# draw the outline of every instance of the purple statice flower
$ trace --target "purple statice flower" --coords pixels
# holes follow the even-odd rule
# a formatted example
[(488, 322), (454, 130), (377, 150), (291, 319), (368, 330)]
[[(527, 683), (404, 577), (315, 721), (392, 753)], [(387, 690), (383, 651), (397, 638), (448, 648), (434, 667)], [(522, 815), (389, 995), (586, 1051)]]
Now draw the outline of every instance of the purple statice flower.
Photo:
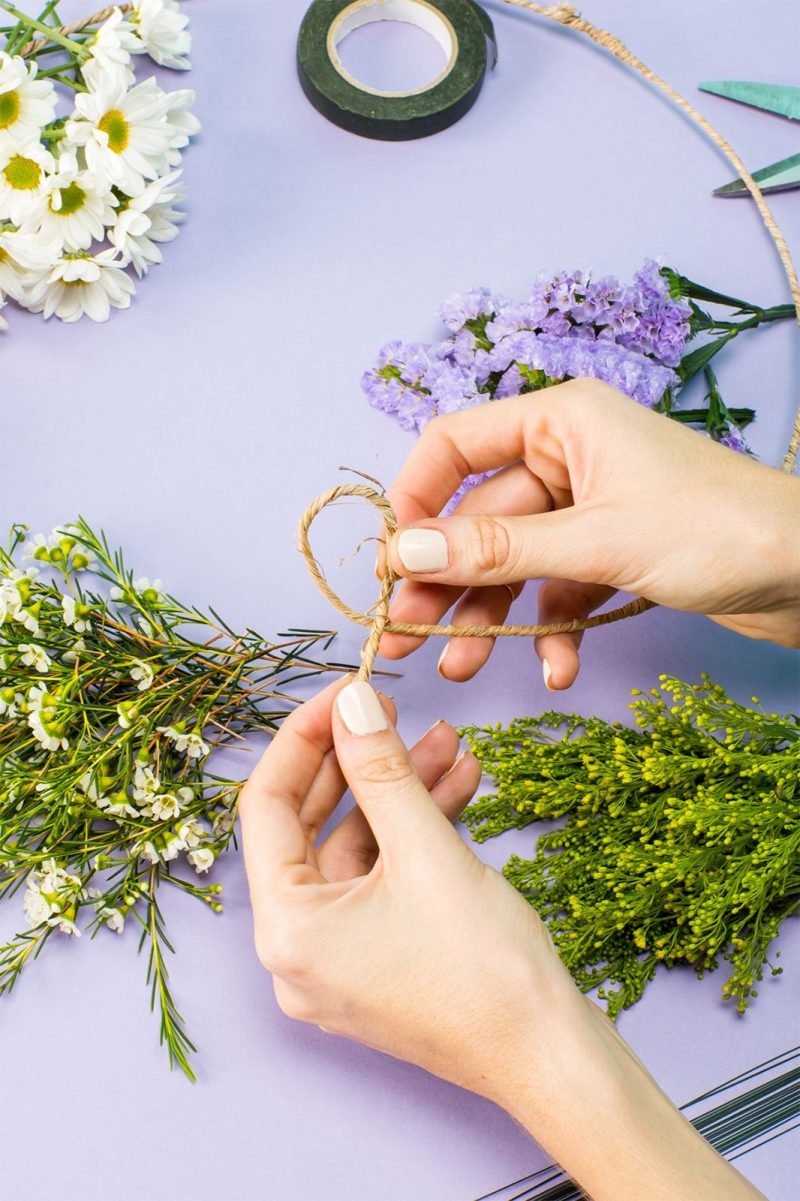
[(477, 388), (475, 369), (462, 367), (448, 359), (443, 359), (430, 365), (422, 377), (421, 385), (429, 394), (435, 413), (454, 412), (478, 403), (482, 397)]
[(602, 318), (619, 300), (622, 290), (618, 281), (612, 277), (606, 277), (599, 280), (588, 282), (583, 294), (583, 298), (573, 305), (569, 313), (573, 320), (579, 327), (586, 328), (587, 323), (602, 323)]
[(486, 326), (486, 337), (496, 343), (506, 336), (523, 330), (528, 331), (541, 330), (543, 321), (548, 317), (549, 308), (546, 301), (540, 297), (521, 304), (509, 304), (498, 310), (493, 318)]
[(721, 444), (728, 447), (733, 450), (742, 453), (749, 453), (750, 449), (747, 444), (739, 427), (735, 423), (730, 422), (725, 432), (717, 439)]
[[(441, 306), (440, 316), (449, 333), (440, 344), (390, 342), (382, 349), (375, 367), (364, 375), (362, 385), (372, 405), (392, 415), (405, 429), (421, 430), (432, 417), (500, 398), (521, 394), (570, 378), (587, 377), (605, 381), (647, 407), (654, 407), (679, 380), (675, 371), (689, 335), (691, 310), (683, 300), (673, 298), (656, 262), (649, 259), (625, 287), (613, 275), (593, 280), (589, 273), (576, 271), (538, 277), (523, 303), (512, 302), (481, 286), (452, 297)], [(720, 441), (746, 450), (739, 430), (732, 428)]]
[(439, 317), (443, 324), (453, 332), (460, 330), (467, 321), (493, 315), (501, 301), (493, 296), (490, 290), (484, 287), (478, 287), (461, 294), (455, 294), (442, 303), (439, 309)]
[(434, 406), (428, 391), (424, 388), (421, 382), (425, 374), (439, 358), (440, 347), (432, 347), (422, 343), (405, 343), (394, 341), (385, 345), (379, 353), (376, 366), (362, 376), (362, 386), (372, 406), (395, 416), (404, 429), (421, 429), (434, 413)]

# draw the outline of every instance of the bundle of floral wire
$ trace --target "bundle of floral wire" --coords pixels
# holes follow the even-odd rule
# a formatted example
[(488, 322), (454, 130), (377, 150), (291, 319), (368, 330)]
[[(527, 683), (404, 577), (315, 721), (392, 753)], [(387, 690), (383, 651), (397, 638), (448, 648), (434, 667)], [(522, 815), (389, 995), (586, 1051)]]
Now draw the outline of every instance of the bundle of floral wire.
[(189, 89), (165, 91), (152, 76), (137, 82), (133, 61), (143, 55), (170, 69), (188, 70), (191, 38), (177, 0), (140, 0), (108, 8), (63, 28), (57, 0), (49, 0), (37, 17), (27, 14), (8, 0), (0, 0), (0, 6), (14, 21), (0, 30), (6, 42), (0, 50), (0, 309), (8, 297), (22, 308), (73, 323), (84, 315), (95, 321), (106, 321), (112, 308), (126, 309), (136, 288), (130, 269), (140, 278), (162, 259), (161, 245), (176, 238), (184, 215), (176, 206), (182, 198), (181, 154), (201, 126), (190, 110), (196, 95)]
[(731, 968), (721, 993), (744, 1013), (766, 966), (776, 976), (782, 970), (769, 962), (770, 947), (785, 919), (800, 909), (800, 723), (796, 716), (765, 712), (753, 697), (753, 708), (737, 703), (705, 675), (695, 687), (662, 675), (660, 689), (634, 694), (635, 727), (551, 711), (502, 726), (466, 729), (468, 742), (495, 784), (496, 792), (467, 808), (464, 819), (477, 841), (541, 820), (564, 819), (558, 828), (539, 835), (534, 859), (512, 856), (503, 872), (546, 921), (560, 955), (582, 989), (598, 988), (612, 1018), (640, 998), (659, 965), (689, 964), (700, 977), (726, 959)]
[(169, 989), (164, 950), (171, 950), (158, 897), (162, 886), (178, 889), (219, 913), (221, 885), (200, 882), (231, 841), (240, 781), (216, 775), (207, 761), (212, 749), (236, 743), (252, 731), (274, 730), (292, 704), (291, 682), (329, 667), (311, 656), (316, 646), (323, 650), (331, 634), (296, 630), (274, 643), (249, 630), (238, 636), (212, 611), (206, 614), (167, 595), (160, 582), (135, 577), (116, 552), (82, 520), (31, 540), (25, 549), (32, 566), (19, 566), (24, 527), (12, 528), (8, 550), (0, 550), (0, 897), (24, 891), (23, 904), (30, 928), (0, 947), (0, 994), (12, 990), (22, 971), (55, 935), (79, 936), (82, 929), (120, 932), (131, 921), (149, 948), (148, 978), (171, 1062), (192, 1076), (187, 1056), (193, 1049)]

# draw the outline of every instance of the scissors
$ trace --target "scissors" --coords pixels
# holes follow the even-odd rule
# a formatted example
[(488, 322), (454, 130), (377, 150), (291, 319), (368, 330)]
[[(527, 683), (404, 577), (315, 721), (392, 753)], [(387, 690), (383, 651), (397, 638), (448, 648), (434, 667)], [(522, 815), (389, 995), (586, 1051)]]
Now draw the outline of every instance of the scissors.
[[(794, 120), (800, 121), (800, 88), (773, 84), (738, 81), (720, 81), (699, 83), (700, 90)], [(800, 187), (800, 154), (796, 154), (764, 167), (752, 173), (754, 179), (765, 193), (778, 192)], [(713, 195), (725, 197), (749, 195), (748, 189), (741, 178), (714, 190)]]

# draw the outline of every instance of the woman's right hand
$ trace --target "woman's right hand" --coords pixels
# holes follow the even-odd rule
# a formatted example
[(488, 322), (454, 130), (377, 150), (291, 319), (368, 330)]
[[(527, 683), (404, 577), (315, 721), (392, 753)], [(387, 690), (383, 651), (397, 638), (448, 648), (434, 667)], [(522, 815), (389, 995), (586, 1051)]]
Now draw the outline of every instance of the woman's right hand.
[[(387, 548), (394, 571), (405, 579), (389, 612), (393, 620), (436, 624), (455, 603), (454, 624), (501, 624), (528, 579), (541, 578), (537, 621), (544, 624), (584, 618), (620, 588), (677, 609), (703, 613), (740, 634), (800, 646), (800, 480), (757, 463), (639, 405), (596, 380), (575, 380), (532, 395), (496, 401), (435, 419), (424, 430), (389, 493), (401, 527)], [(577, 676), (580, 633), (537, 638), (536, 647), (550, 689), (568, 688)], [(454, 682), (472, 678), (493, 649), (491, 638), (455, 638), (446, 644), (438, 670)], [(467, 493), (451, 517), (436, 516), (468, 475), (488, 471), (497, 473)], [(387, 658), (400, 659), (422, 644), (419, 638), (387, 633), (380, 649)]]

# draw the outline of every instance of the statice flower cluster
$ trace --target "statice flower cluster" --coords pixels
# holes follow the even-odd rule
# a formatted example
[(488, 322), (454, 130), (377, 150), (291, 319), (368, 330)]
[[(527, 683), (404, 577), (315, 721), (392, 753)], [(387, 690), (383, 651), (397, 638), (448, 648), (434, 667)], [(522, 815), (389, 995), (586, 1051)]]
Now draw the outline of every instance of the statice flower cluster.
[(532, 392), (572, 378), (589, 377), (604, 380), (651, 409), (665, 399), (680, 381), (675, 371), (690, 333), (691, 307), (682, 299), (673, 297), (657, 263), (649, 259), (626, 286), (613, 277), (592, 278), (591, 274), (579, 271), (538, 278), (526, 300), (516, 303), (481, 287), (451, 298), (440, 307), (439, 315), (450, 334), (437, 344), (390, 342), (381, 349), (376, 366), (365, 374), (361, 383), (372, 405), (394, 416), (405, 429), (420, 431), (432, 417), (498, 398)]

